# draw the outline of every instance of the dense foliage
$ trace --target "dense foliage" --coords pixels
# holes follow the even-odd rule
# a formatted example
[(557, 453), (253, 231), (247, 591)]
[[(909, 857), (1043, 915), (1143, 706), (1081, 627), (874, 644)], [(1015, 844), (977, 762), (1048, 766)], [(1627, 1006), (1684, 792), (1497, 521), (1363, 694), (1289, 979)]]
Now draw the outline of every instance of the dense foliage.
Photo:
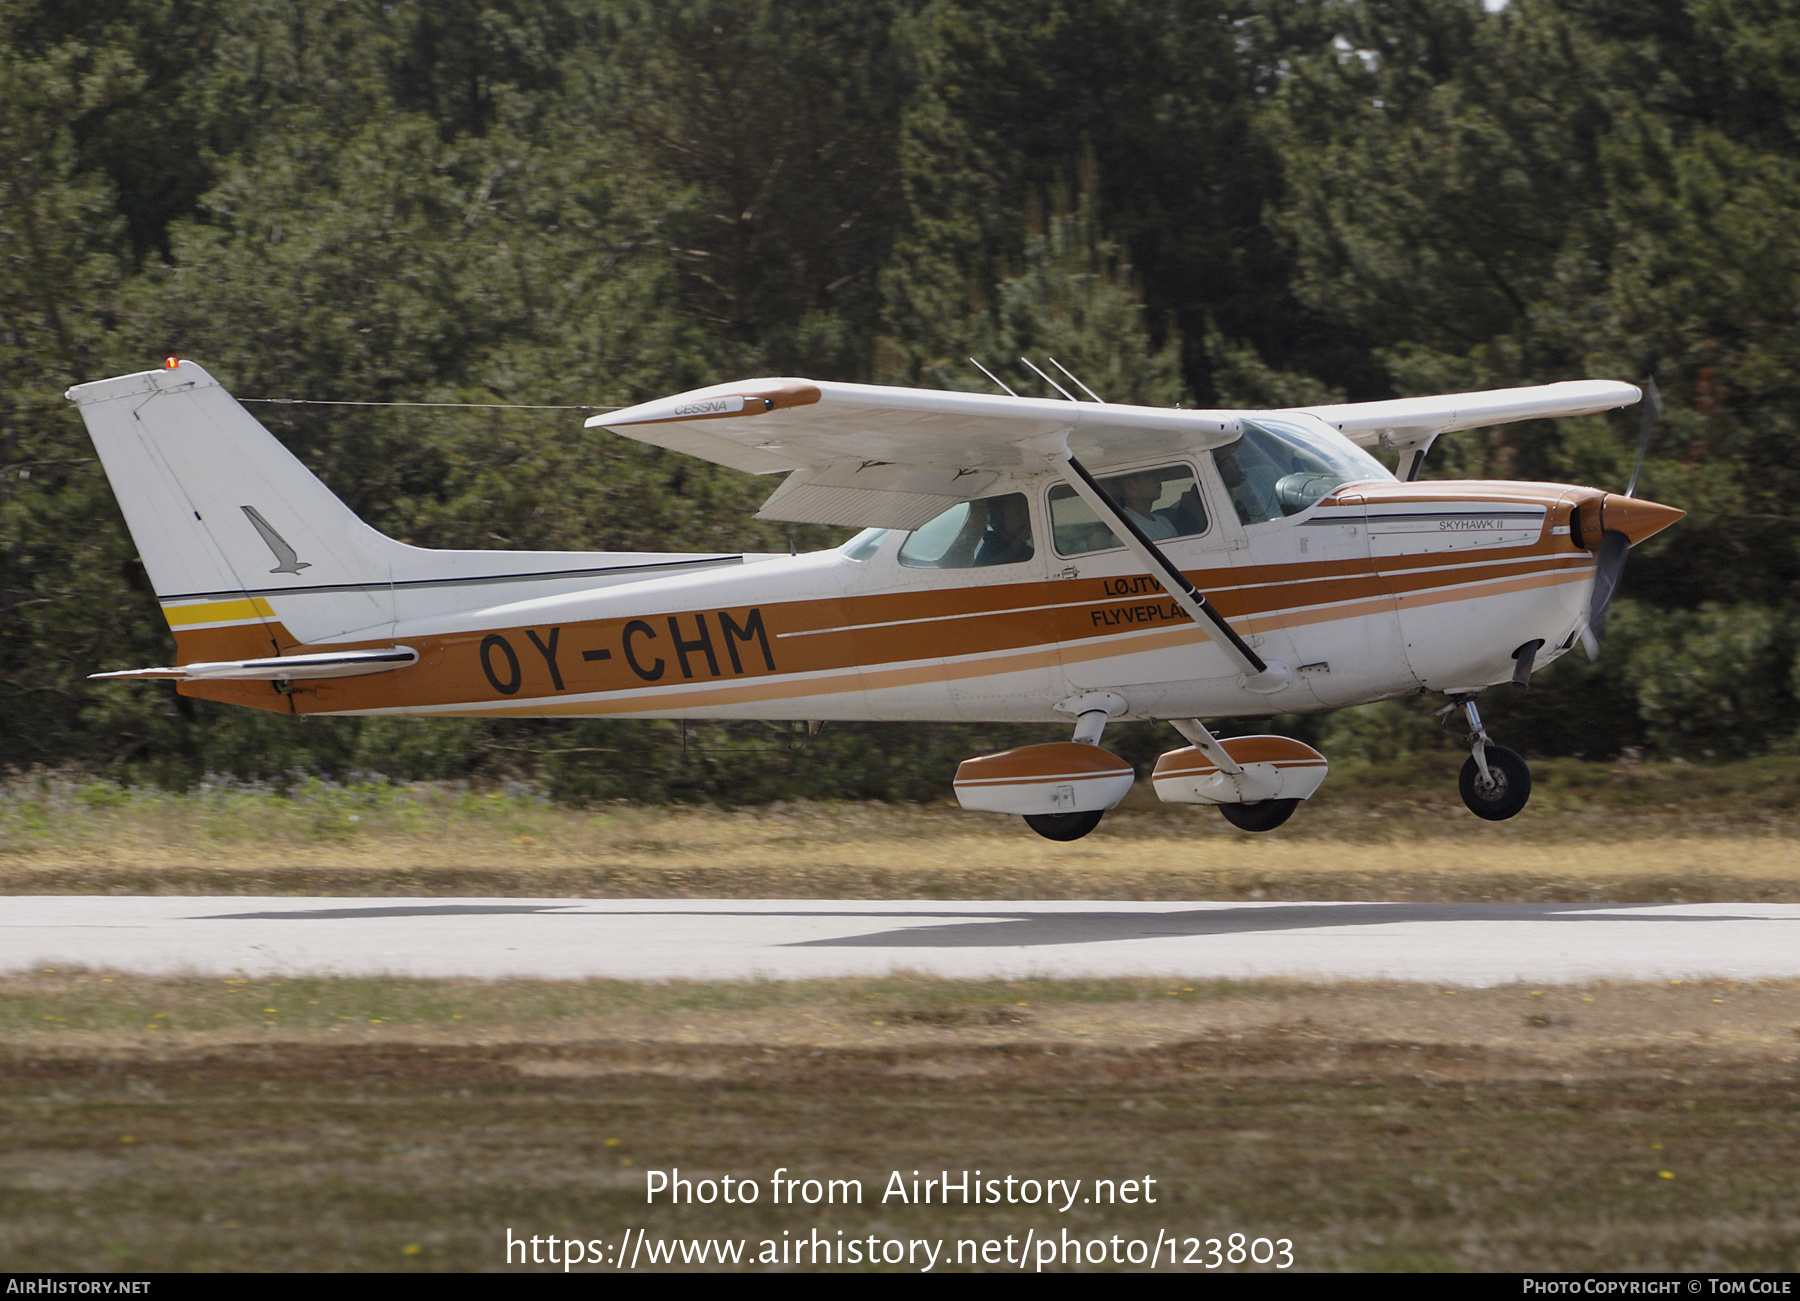
[[(786, 729), (621, 723), (293, 720), (194, 703), (161, 686), (85, 682), (92, 668), (167, 662), (170, 643), (78, 417), (60, 395), (68, 385), (191, 355), (243, 397), (610, 405), (756, 372), (979, 388), (962, 356), (1052, 350), (1109, 397), (1163, 403), (1279, 404), (1656, 372), (1669, 405), (1641, 490), (1690, 514), (1635, 556), (1598, 665), (1572, 656), (1486, 708), (1495, 730), (1527, 751), (1609, 755), (1631, 746), (1700, 758), (1796, 745), (1800, 581), (1800, 7), (1791, 0), (1520, 0), (1491, 13), (1477, 0), (400, 0), (0, 0), (0, 766), (78, 763), (134, 778), (370, 771), (405, 777), (535, 773), (568, 796), (941, 795), (957, 758), (1037, 729), (833, 727), (804, 747)], [(683, 549), (827, 545), (842, 534), (749, 520), (770, 484), (581, 428), (575, 413), (258, 407), (270, 426), (375, 526), (420, 545)], [(1434, 450), (1427, 475), (1541, 477), (1618, 488), (1630, 472), (1632, 415), (1459, 435)], [(1369, 758), (1434, 742), (1423, 708), (1397, 703), (1289, 725)], [(1140, 726), (1118, 736), (1140, 758), (1167, 740)]]

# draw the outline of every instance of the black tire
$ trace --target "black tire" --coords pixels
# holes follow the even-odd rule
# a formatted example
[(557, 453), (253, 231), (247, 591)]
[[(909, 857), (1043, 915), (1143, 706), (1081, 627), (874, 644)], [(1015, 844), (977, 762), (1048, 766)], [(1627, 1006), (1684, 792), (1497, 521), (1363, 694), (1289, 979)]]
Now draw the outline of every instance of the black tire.
[(1024, 815), (1024, 820), (1028, 827), (1044, 838), (1061, 842), (1073, 841), (1082, 838), (1098, 826), (1104, 814), (1104, 809), (1083, 812), (1036, 815)]
[(1493, 781), (1483, 784), (1479, 767), (1471, 755), (1462, 768), (1459, 781), (1460, 794), (1466, 806), (1479, 817), (1493, 822), (1511, 819), (1525, 807), (1531, 793), (1531, 778), (1528, 766), (1521, 756), (1509, 749), (1488, 744), (1485, 748), (1485, 758)]
[(1221, 804), (1217, 807), (1226, 820), (1239, 829), (1250, 832), (1267, 832), (1277, 828), (1288, 820), (1298, 806), (1299, 799), (1267, 799), (1256, 803), (1235, 804)]

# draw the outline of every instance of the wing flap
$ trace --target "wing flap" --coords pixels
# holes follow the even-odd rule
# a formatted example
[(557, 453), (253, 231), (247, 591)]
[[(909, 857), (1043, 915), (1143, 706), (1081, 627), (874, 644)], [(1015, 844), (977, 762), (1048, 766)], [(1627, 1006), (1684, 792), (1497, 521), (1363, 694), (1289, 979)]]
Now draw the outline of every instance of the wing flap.
[(951, 506), (969, 498), (850, 487), (837, 487), (804, 483), (790, 491), (786, 487), (768, 500), (754, 517), (761, 520), (831, 525), (855, 528), (879, 527), (910, 531), (923, 525)]
[(860, 462), (836, 464), (795, 472), (765, 503), (755, 518), (858, 527), (916, 528), (957, 502), (983, 495), (1001, 477), (993, 471), (961, 471), (931, 467)]

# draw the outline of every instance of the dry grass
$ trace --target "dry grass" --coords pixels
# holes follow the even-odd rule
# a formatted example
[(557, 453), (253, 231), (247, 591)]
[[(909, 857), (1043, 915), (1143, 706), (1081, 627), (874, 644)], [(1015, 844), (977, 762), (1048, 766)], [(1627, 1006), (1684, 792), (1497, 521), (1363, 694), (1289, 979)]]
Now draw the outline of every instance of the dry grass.
[(528, 790), (482, 792), (444, 786), (302, 784), (285, 792), (215, 786), (180, 795), (37, 775), (0, 786), (0, 893), (409, 894), (640, 897), (1499, 899), (1658, 901), (1712, 899), (1800, 901), (1800, 763), (1773, 760), (1721, 769), (1542, 765), (1532, 806), (1512, 823), (1485, 824), (1459, 807), (1445, 772), (1346, 777), (1299, 811), (1286, 828), (1261, 838), (1236, 832), (1211, 810), (1159, 806), (1142, 791), (1085, 840), (1065, 845), (1040, 840), (1012, 819), (936, 807), (812, 803), (732, 811), (616, 805), (588, 811), (559, 807)]
[[(618, 1239), (623, 1232), (781, 1239), (782, 1233), (996, 1238), (1068, 1230), (1080, 1236), (1288, 1236), (1306, 1269), (1793, 1270), (1800, 1261), (1795, 1066), (1800, 1056), (1800, 986), (1778, 983), (1446, 991), (1418, 986), (1172, 985), (1162, 982), (944, 982), (910, 978), (766, 985), (157, 980), (61, 971), (0, 981), (0, 1253), (29, 1269), (490, 1269), (502, 1267), (505, 1231)], [(1156, 1207), (882, 1206), (878, 1196), (892, 1170), (1048, 1178), (1157, 1178)], [(861, 1179), (866, 1202), (848, 1209), (645, 1205), (644, 1170), (767, 1180), (780, 1165), (794, 1175)]]

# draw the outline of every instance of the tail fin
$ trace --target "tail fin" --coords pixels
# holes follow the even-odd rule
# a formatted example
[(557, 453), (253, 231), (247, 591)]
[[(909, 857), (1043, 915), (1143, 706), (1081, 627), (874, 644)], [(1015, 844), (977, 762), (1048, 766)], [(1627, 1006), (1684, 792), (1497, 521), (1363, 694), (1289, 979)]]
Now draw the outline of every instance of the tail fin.
[(181, 660), (235, 660), (304, 645), (389, 638), (395, 622), (743, 561), (740, 555), (426, 550), (394, 541), (365, 524), (199, 365), (184, 361), (171, 367), (75, 386), (66, 395), (77, 403), (176, 639)]
[(78, 404), (154, 588), (178, 628), (179, 608), (251, 602), (266, 608), (268, 597), (294, 590), (336, 589), (283, 609), (283, 621), (302, 643), (391, 624), (395, 615), (382, 590), (391, 583), (402, 546), (367, 526), (200, 366), (184, 360), (172, 368), (79, 385), (66, 394)]

